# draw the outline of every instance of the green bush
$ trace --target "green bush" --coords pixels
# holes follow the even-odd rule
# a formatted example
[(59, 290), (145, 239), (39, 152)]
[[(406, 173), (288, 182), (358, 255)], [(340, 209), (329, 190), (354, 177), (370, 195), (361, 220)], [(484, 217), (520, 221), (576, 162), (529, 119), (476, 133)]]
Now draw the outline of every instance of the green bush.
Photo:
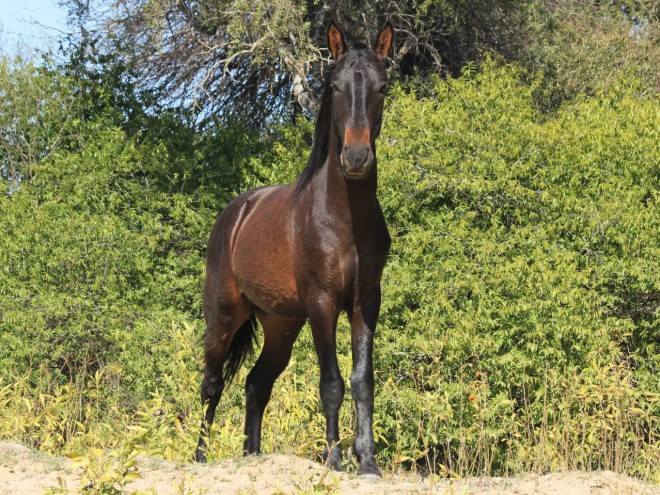
[[(643, 464), (625, 454), (651, 439), (648, 451), (657, 453), (657, 444), (647, 434), (657, 428), (657, 383), (652, 380), (659, 364), (653, 336), (658, 334), (660, 226), (657, 125), (660, 108), (657, 99), (640, 97), (636, 81), (622, 78), (617, 87), (597, 98), (585, 98), (564, 107), (554, 116), (543, 115), (534, 107), (534, 93), (540, 81), (522, 85), (519, 71), (491, 63), (475, 76), (435, 83), (435, 97), (422, 100), (397, 90), (391, 100), (380, 149), (383, 204), (395, 235), (395, 253), (386, 271), (383, 338), (393, 339), (399, 353), (378, 353), (381, 369), (398, 369), (399, 387), (409, 384), (434, 397), (428, 404), (408, 399), (415, 412), (407, 427), (409, 447), (433, 456), (429, 461), (463, 473), (529, 469), (618, 467), (658, 475), (658, 463)], [(590, 410), (572, 394), (595, 387), (607, 387), (626, 398), (611, 404), (603, 399)], [(528, 457), (529, 450), (542, 449), (542, 455)], [(574, 430), (577, 418), (589, 425)], [(388, 330), (407, 328), (389, 337)], [(609, 416), (601, 408), (614, 407)]]
[[(7, 123), (1, 155), (4, 164), (21, 163), (2, 170), (0, 185), (0, 267), (0, 375), (7, 377), (17, 370), (51, 368), (62, 382), (85, 371), (93, 372), (109, 363), (119, 364), (125, 372), (122, 378), (127, 397), (139, 391), (135, 400), (148, 396), (161, 363), (158, 345), (173, 322), (201, 315), (201, 288), (206, 240), (215, 216), (241, 186), (240, 154), (255, 151), (254, 140), (238, 129), (212, 131), (202, 138), (172, 111), (151, 117), (149, 130), (134, 133), (120, 126), (113, 115), (100, 112), (82, 122), (77, 116), (86, 107), (86, 99), (76, 94), (74, 82), (43, 69), (31, 69), (27, 66), (15, 67), (6, 59), (0, 62), (0, 79), (6, 104), (0, 111), (0, 121)], [(63, 90), (53, 95), (54, 86)], [(142, 359), (151, 354), (156, 360)]]

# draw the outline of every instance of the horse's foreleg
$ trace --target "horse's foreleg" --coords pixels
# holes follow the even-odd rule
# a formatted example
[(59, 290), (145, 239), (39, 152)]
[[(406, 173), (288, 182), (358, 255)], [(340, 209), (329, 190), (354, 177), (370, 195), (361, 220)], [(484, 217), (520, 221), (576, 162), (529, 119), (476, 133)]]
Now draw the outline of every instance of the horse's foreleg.
[(247, 377), (245, 389), (246, 393), (246, 406), (244, 455), (259, 454), (261, 441), (261, 428), (264, 411), (269, 401), (275, 380), (285, 369), (290, 359), (293, 345), (305, 321), (283, 319), (262, 315), (258, 315), (264, 331), (264, 345), (262, 351), (253, 368)]
[(380, 307), (380, 288), (350, 314), (353, 369), (350, 379), (351, 389), (351, 394), (356, 406), (357, 424), (357, 434), (354, 444), (354, 450), (358, 458), (359, 464), (358, 475), (374, 475), (380, 477), (381, 473), (375, 459), (375, 445), (373, 433), (374, 389), (373, 354), (373, 347), (374, 333)]
[(323, 456), (328, 466), (336, 470), (341, 471), (342, 454), (341, 450), (338, 424), (340, 407), (344, 397), (345, 389), (344, 381), (339, 370), (336, 353), (336, 326), (339, 313), (334, 309), (334, 305), (327, 300), (326, 304), (320, 304), (309, 309), (309, 319), (312, 330), (315, 346), (320, 366), (320, 394), (326, 421), (326, 435), (327, 445), (324, 451)]

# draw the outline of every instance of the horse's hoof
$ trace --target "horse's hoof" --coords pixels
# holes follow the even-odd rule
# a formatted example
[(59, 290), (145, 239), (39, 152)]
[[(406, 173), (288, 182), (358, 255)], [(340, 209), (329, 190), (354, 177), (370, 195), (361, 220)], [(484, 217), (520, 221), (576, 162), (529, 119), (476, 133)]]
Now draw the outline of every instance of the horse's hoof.
[(333, 459), (328, 459), (325, 464), (325, 466), (329, 469), (331, 469), (337, 472), (341, 472), (343, 471), (341, 463), (341, 460)]
[(375, 463), (366, 462), (361, 464), (358, 469), (358, 475), (361, 479), (370, 480), (378, 480), (382, 478), (382, 475), (380, 470)]
[(339, 444), (336, 444), (332, 449), (324, 448), (323, 455), (323, 459), (327, 468), (339, 472), (343, 471), (342, 467), (341, 452), (341, 448)]
[(201, 464), (206, 464), (207, 460), (206, 456), (203, 452), (199, 450), (195, 452), (194, 457), (194, 461)]

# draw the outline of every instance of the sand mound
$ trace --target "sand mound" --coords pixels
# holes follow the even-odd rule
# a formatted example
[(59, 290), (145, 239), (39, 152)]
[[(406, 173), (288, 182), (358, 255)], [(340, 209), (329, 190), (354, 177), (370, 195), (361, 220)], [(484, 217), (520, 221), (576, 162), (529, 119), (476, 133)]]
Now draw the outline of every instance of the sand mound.
[[(348, 474), (330, 472), (313, 462), (295, 457), (279, 455), (268, 455), (248, 459), (226, 460), (203, 466), (192, 464), (179, 464), (145, 456), (139, 458), (139, 478), (125, 488), (126, 492), (151, 490), (159, 495), (179, 494), (238, 495), (283, 495), (305, 493), (356, 495), (415, 495), (419, 494), (460, 495), (660, 495), (660, 487), (608, 471), (594, 472), (568, 472), (510, 478), (475, 478), (458, 481), (443, 480), (437, 484), (412, 476), (387, 475), (380, 481), (360, 479)], [(80, 473), (68, 459), (45, 456), (17, 443), (0, 443), (0, 494), (40, 495), (61, 482), (70, 490), (74, 491), (80, 487)]]

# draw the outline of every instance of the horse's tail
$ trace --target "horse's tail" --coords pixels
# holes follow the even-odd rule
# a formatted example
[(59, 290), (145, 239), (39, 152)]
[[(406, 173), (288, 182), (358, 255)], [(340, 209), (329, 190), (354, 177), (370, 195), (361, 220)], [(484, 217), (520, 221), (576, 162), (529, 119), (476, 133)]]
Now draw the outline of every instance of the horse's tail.
[(225, 384), (229, 384), (233, 379), (247, 357), (253, 353), (256, 342), (257, 321), (254, 312), (239, 328), (233, 338), (229, 348), (223, 369), (223, 379)]

